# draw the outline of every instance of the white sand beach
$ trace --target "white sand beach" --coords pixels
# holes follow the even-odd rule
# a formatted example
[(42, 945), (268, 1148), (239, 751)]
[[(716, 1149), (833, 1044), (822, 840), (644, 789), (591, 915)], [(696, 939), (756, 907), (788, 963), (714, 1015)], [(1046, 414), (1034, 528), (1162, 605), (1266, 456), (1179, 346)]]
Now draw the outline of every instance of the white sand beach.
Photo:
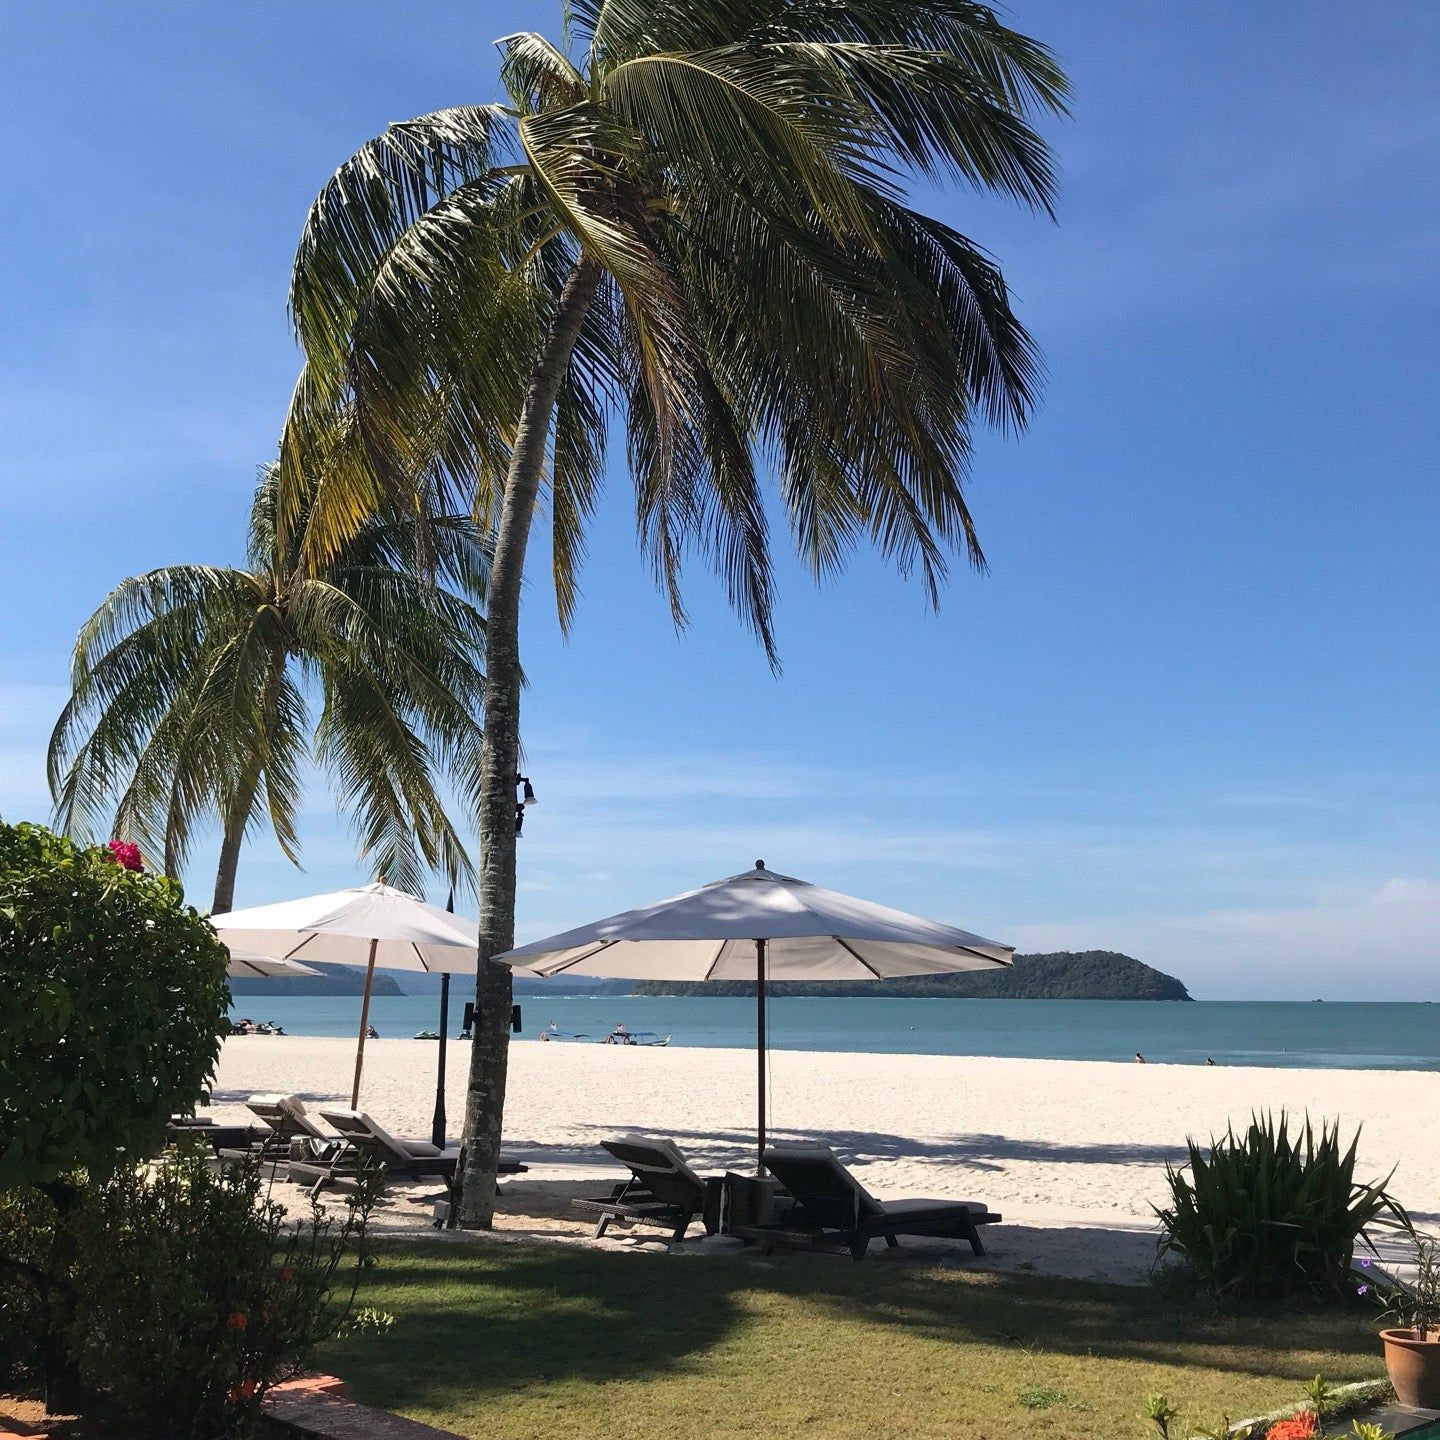
[[(1440, 1146), (1432, 1120), (1439, 1077), (1431, 1073), (1203, 1067), (957, 1057), (780, 1051), (771, 1054), (771, 1133), (778, 1138), (825, 1138), (879, 1196), (920, 1195), (980, 1199), (1003, 1213), (1005, 1223), (988, 1228), (986, 1266), (1125, 1281), (1142, 1279), (1154, 1255), (1150, 1203), (1164, 1200), (1164, 1162), (1183, 1160), (1186, 1134), (1204, 1137), (1260, 1107), (1341, 1119), (1347, 1133), (1363, 1124), (1358, 1178), (1369, 1180), (1396, 1168), (1393, 1193), (1421, 1217), (1440, 1213)], [(523, 1043), (512, 1046), (505, 1149), (531, 1169), (504, 1183), (499, 1227), (508, 1235), (574, 1240), (588, 1234), (588, 1222), (570, 1212), (568, 1200), (618, 1172), (598, 1146), (600, 1139), (631, 1130), (670, 1135), (703, 1169), (742, 1168), (752, 1156), (756, 1057), (749, 1051), (689, 1048), (651, 1049)], [(244, 1120), (244, 1097), (259, 1091), (298, 1092), (311, 1107), (348, 1103), (355, 1042), (330, 1038), (250, 1036), (225, 1042), (209, 1113), (222, 1120)], [(367, 1045), (362, 1106), (396, 1134), (428, 1136), (434, 1104), (434, 1043), (381, 1039)], [(435, 1184), (396, 1188), (379, 1219), (386, 1228), (424, 1232)], [(447, 1106), (451, 1136), (459, 1133), (469, 1045), (451, 1041)], [(637, 1244), (619, 1231), (615, 1245)]]

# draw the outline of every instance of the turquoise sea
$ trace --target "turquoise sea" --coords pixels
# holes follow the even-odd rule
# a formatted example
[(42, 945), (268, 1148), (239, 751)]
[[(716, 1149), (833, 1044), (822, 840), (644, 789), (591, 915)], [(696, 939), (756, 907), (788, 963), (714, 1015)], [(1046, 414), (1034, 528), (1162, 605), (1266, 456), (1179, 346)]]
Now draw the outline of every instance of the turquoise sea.
[[(937, 1054), (1129, 1061), (1137, 1050), (1154, 1062), (1282, 1067), (1440, 1069), (1440, 1005), (1416, 1003), (1145, 1002), (790, 998), (770, 1003), (770, 1045), (779, 1049)], [(524, 1030), (515, 1040), (534, 1044), (540, 1030), (553, 1021), (561, 1030), (603, 1037), (621, 1020), (632, 1030), (672, 1035), (673, 1046), (748, 1048), (754, 1044), (755, 1006), (747, 999), (603, 996), (575, 996), (520, 997)], [(235, 1015), (277, 1022), (290, 1034), (351, 1036), (358, 1026), (359, 997), (243, 996), (236, 1001)], [(437, 996), (375, 997), (371, 1020), (383, 1038), (403, 1037), (438, 1026)], [(457, 1033), (462, 1004), (452, 1001), (450, 1034)]]

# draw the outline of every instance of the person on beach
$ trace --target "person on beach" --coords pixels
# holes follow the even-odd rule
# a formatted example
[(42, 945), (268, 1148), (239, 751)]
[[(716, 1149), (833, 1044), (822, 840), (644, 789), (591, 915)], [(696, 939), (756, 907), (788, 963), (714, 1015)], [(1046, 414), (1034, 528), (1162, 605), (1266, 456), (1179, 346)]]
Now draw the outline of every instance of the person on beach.
[(380, 1038), (379, 1033), (373, 1024), (368, 1026), (366, 1033), (368, 1039), (376, 1039)]
[(1135, 1063), (1143, 1064), (1148, 1063), (1142, 1053), (1137, 1051), (1134, 1057)]

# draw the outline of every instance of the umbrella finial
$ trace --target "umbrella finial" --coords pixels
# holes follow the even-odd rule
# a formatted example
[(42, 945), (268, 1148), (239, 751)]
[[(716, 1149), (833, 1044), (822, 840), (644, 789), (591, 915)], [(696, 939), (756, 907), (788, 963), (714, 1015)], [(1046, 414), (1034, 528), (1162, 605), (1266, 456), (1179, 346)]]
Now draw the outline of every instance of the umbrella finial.
[(758, 870), (764, 870), (766, 867), (763, 859), (757, 859), (755, 863), (755, 868)]

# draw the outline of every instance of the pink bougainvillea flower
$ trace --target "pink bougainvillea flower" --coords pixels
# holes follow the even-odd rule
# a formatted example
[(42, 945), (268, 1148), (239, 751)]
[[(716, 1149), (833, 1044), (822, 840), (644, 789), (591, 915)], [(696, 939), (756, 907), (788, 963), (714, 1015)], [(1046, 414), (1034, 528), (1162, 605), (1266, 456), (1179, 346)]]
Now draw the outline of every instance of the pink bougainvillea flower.
[(115, 861), (125, 869), (136, 872), (143, 872), (144, 866), (140, 850), (137, 844), (113, 838), (105, 848), (109, 851)]

